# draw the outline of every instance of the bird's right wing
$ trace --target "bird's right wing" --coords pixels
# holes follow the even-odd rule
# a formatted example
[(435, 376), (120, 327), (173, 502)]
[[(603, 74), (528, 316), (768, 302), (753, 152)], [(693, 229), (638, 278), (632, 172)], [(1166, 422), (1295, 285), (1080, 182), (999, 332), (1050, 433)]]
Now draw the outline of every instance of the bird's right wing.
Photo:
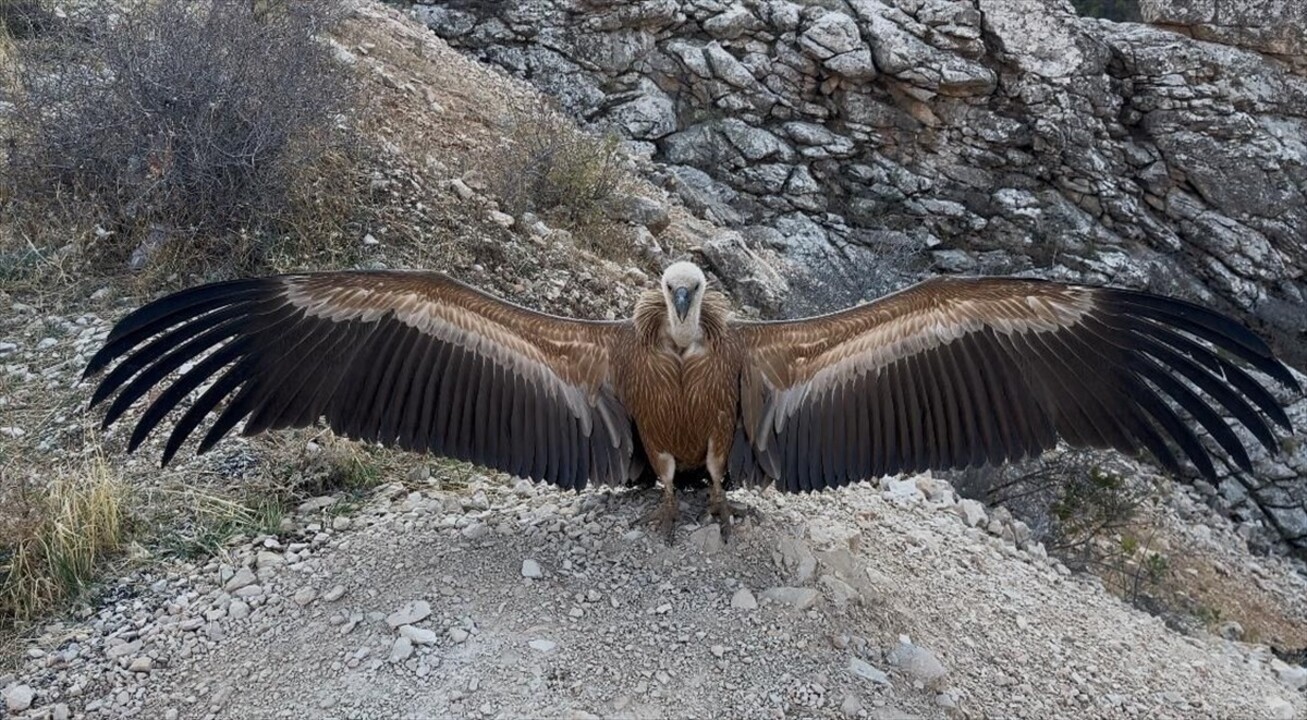
[(732, 453), (732, 474), (757, 482), (768, 477), (790, 491), (820, 489), (894, 473), (996, 464), (1038, 454), (1062, 439), (1074, 446), (1111, 447), (1127, 452), (1150, 451), (1167, 469), (1178, 470), (1176, 447), (1207, 477), (1215, 475), (1211, 456), (1193, 430), (1200, 426), (1241, 468), (1251, 468), (1246, 448), (1217, 409), (1238, 420), (1269, 449), (1277, 445), (1267, 419), (1289, 429), (1289, 421), (1282, 407), (1263, 385), (1240, 366), (1248, 365), (1295, 389), (1296, 380), (1261, 340), (1230, 318), (1188, 302), (1122, 289), (1083, 286), (1017, 278), (943, 278), (928, 281), (868, 304), (823, 317), (772, 323), (737, 323), (747, 356), (741, 391), (742, 430), (749, 444)]
[(610, 359), (620, 325), (563, 318), (523, 309), (434, 272), (380, 271), (310, 273), (217, 283), (189, 289), (152, 302), (121, 320), (86, 368), (88, 377), (121, 360), (103, 379), (92, 397), (92, 406), (116, 394), (105, 417), (105, 427), (156, 386), (160, 390), (135, 427), (128, 448), (132, 451), (187, 395), (200, 394), (174, 425), (162, 455), (165, 464), (207, 415), (227, 401), (197, 449), (203, 453), (244, 419), (246, 436), (275, 428), (308, 426), (322, 416), (338, 434), (464, 460), (568, 488), (626, 482), (632, 471), (633, 440), (630, 419), (613, 390)]

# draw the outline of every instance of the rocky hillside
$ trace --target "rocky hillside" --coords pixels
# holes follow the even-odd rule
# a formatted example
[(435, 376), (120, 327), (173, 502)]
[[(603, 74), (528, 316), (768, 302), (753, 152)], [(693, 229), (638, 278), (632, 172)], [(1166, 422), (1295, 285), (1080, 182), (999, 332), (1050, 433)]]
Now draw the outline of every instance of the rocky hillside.
[[(1070, 571), (1003, 508), (986, 508), (935, 476), (904, 477), (806, 497), (734, 490), (731, 498), (759, 511), (722, 546), (700, 493), (685, 493), (674, 544), (649, 536), (640, 519), (659, 499), (641, 488), (568, 493), (408, 455), (363, 449), (314, 431), (229, 439), (201, 459), (185, 455), (161, 471), (158, 437), (127, 457), (123, 425), (102, 432), (78, 375), (115, 320), (161, 290), (148, 280), (67, 276), (52, 264), (37, 284), (0, 287), (0, 472), (33, 488), (89, 459), (104, 458), (132, 489), (135, 517), (167, 529), (161, 539), (145, 528), (119, 573), (64, 612), (6, 638), (0, 681), (5, 717), (64, 718), (808, 717), (895, 718), (1307, 718), (1307, 671), (1272, 652), (1307, 646), (1307, 583), (1290, 557), (1250, 555), (1248, 539), (1263, 521), (1231, 499), (1232, 522), (1206, 505), (1239, 485), (1164, 489), (1147, 504), (1148, 543), (1100, 575)], [(508, 214), (487, 189), (485, 162), (507, 144), (511, 121), (538, 108), (532, 89), (464, 56), (395, 8), (364, 1), (328, 40), (336, 61), (354, 69), (371, 90), (369, 131), (385, 148), (387, 165), (369, 179), (386, 212), (357, 239), (361, 267), (437, 266), (535, 308), (593, 317), (621, 314), (659, 259), (699, 247), (741, 294), (780, 313), (812, 285), (786, 244), (802, 234), (768, 234), (762, 221), (723, 231), (645, 184), (630, 188), (616, 222), (631, 233), (620, 257), (593, 253), (568, 232), (528, 213)], [(1171, 623), (1121, 598), (1120, 582), (1149, 583), (1153, 557), (1167, 557), (1180, 599), (1203, 612), (1202, 622)], [(254, 522), (214, 526), (268, 480), (309, 496)], [(367, 477), (315, 492), (309, 466), (336, 452), (364, 460)], [(745, 191), (683, 197), (734, 199), (696, 206), (705, 214), (741, 211)], [(862, 229), (878, 251), (884, 257), (908, 231)], [(665, 3), (585, 6), (587, 12), (652, 12)], [(704, 180), (690, 170), (647, 162), (646, 173)], [(809, 211), (776, 213), (822, 227), (834, 217)], [(188, 522), (147, 514), (161, 499)], [(881, 284), (906, 280), (908, 268), (872, 278)], [(314, 267), (319, 257), (293, 257), (287, 267)], [(823, 124), (801, 126), (825, 139)]]
[[(876, 296), (920, 273), (1034, 273), (1046, 277), (1105, 282), (1193, 298), (1239, 314), (1271, 340), (1290, 363), (1307, 369), (1307, 115), (1307, 77), (1301, 71), (1306, 31), (1300, 4), (1144, 2), (1144, 14), (1162, 27), (1079, 18), (1065, 0), (856, 0), (843, 4), (759, 0), (737, 3), (658, 0), (624, 3), (559, 0), (508, 0), (494, 3), (423, 2), (413, 12), (450, 43), (529, 80), (586, 122), (615, 129), (661, 165), (653, 175), (699, 214), (734, 230), (703, 243), (704, 255), (744, 299), (772, 315), (797, 316)], [(1307, 547), (1307, 442), (1286, 461), (1262, 462), (1256, 477), (1228, 478), (1210, 496), (1301, 552)]]

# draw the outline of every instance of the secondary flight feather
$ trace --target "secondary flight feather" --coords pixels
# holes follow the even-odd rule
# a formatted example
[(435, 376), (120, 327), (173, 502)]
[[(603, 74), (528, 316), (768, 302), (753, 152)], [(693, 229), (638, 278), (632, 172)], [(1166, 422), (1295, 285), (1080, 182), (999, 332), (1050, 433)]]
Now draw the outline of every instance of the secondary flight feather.
[(1202, 431), (1232, 464), (1249, 471), (1252, 461), (1227, 416), (1273, 452), (1279, 446), (1272, 426), (1292, 428), (1263, 378), (1300, 391), (1295, 378), (1262, 341), (1235, 320), (1194, 303), (1135, 291), (1015, 278), (936, 278), (864, 305), (821, 317), (779, 322), (751, 322), (731, 318), (724, 297), (708, 289), (701, 269), (683, 261), (666, 269), (658, 288), (645, 291), (628, 320), (603, 322), (568, 319), (518, 307), (435, 272), (377, 271), (296, 274), (203, 285), (156, 300), (120, 320), (86, 370), (87, 377), (106, 371), (90, 403), (109, 401), (105, 428), (151, 393), (128, 441), (132, 451), (171, 416), (163, 463), (208, 421), (196, 450), (205, 452), (242, 422), (244, 435), (324, 421), (340, 435), (463, 460), (566, 488), (622, 484), (650, 468), (662, 484), (664, 499), (653, 519), (669, 533), (677, 515), (674, 478), (679, 471), (707, 468), (711, 511), (729, 528), (731, 509), (723, 494), (728, 474), (738, 483), (771, 484), (790, 492), (819, 490), (890, 474), (999, 464), (1037, 455), (1058, 443), (1149, 454), (1173, 473), (1187, 462), (1208, 478), (1216, 475), (1213, 453), (1199, 438)]

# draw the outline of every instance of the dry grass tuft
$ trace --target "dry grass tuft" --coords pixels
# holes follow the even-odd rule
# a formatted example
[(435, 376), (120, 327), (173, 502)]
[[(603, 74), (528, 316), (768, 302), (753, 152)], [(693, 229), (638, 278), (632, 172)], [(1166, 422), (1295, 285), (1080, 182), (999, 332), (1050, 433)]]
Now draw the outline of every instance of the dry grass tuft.
[(77, 595), (96, 578), (105, 561), (121, 548), (126, 534), (126, 483), (98, 457), (76, 473), (61, 475), (45, 488), (13, 488), (5, 502), (12, 510), (2, 515), (4, 525), (0, 526), (0, 552), (4, 556), (0, 567), (0, 619), (7, 621), (30, 619)]

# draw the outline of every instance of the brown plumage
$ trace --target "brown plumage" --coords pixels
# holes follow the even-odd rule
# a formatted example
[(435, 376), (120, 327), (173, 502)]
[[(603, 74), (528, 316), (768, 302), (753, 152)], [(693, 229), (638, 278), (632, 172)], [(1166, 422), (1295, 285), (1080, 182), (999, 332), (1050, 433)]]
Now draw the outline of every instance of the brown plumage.
[(663, 484), (665, 500), (655, 517), (666, 530), (675, 520), (674, 478), (677, 471), (705, 467), (712, 480), (711, 507), (728, 528), (730, 511), (722, 491), (728, 473), (738, 483), (775, 483), (782, 491), (811, 491), (894, 473), (991, 465), (1038, 455), (1061, 439), (1072, 445), (1149, 452), (1168, 470), (1179, 471), (1183, 455), (1207, 478), (1215, 475), (1213, 457), (1194, 431), (1200, 427), (1240, 469), (1252, 468), (1245, 446), (1217, 410), (1239, 422), (1270, 451), (1278, 446), (1269, 422), (1291, 429), (1284, 409), (1245, 365), (1297, 390), (1296, 379), (1253, 334), (1226, 316), (1187, 302), (1133, 291), (1013, 278), (934, 279), (865, 305), (817, 318), (778, 322), (733, 320), (722, 295), (706, 289), (702, 272), (687, 262), (669, 267), (658, 289), (643, 293), (632, 319), (612, 323), (566, 319), (510, 305), (440, 274), (428, 272), (342, 272), (290, 275), (204, 285), (157, 300), (121, 320), (87, 368), (88, 377), (121, 359), (95, 389), (92, 406), (112, 396), (104, 426), (176, 372), (142, 415), (128, 443), (131, 451), (187, 396), (198, 395), (174, 423), (162, 456), (165, 464), (211, 411), (217, 416), (197, 447), (203, 453), (243, 420), (245, 434), (312, 424), (322, 417), (338, 434), (469, 461), (566, 488), (625, 483), (649, 467)]

